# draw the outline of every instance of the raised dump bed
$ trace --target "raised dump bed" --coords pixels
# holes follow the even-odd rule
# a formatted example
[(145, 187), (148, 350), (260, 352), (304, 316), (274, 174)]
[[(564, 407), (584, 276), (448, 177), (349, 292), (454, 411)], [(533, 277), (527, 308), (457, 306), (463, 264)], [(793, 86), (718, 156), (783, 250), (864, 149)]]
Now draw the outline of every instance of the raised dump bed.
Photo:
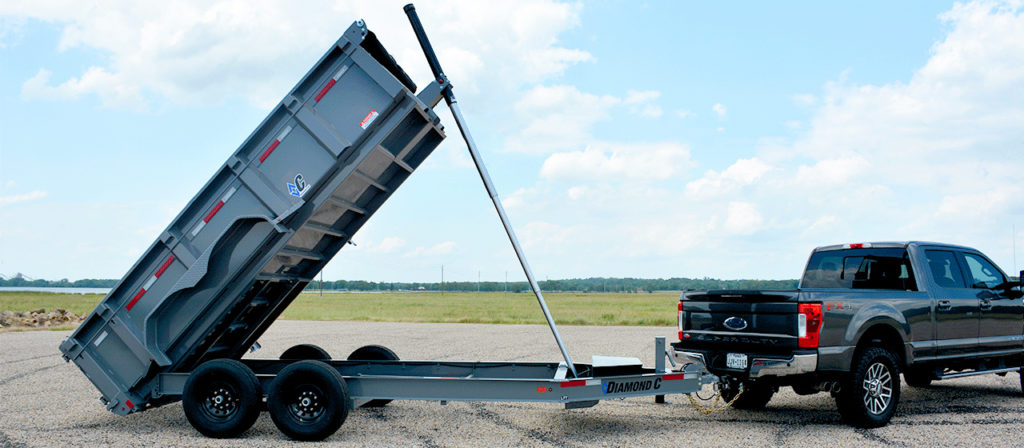
[[(297, 440), (322, 440), (337, 431), (353, 407), (385, 406), (391, 400), (519, 401), (557, 403), (569, 408), (590, 407), (605, 399), (694, 392), (714, 380), (698, 361), (674, 373), (668, 369), (664, 338), (655, 338), (655, 368), (645, 368), (637, 358), (595, 357), (593, 364), (574, 364), (561, 338), (463, 118), (461, 110), (411, 4), (405, 8), (436, 79), (415, 97), (415, 86), (360, 21), (350, 28), (224, 165), (81, 326), (60, 347), (66, 358), (76, 363), (101, 391), (108, 409), (122, 415), (180, 399), (186, 418), (199, 432), (212, 437), (236, 437), (252, 426), (264, 408), (282, 433)], [(303, 343), (286, 350), (278, 360), (239, 359), (305, 286), (445, 137), (437, 117), (430, 108), (445, 99), (565, 361), (544, 363), (491, 362), (403, 361), (388, 348), (372, 345), (359, 348), (343, 360), (334, 360), (321, 348)]]
[(325, 265), (446, 137), (432, 108), (440, 99), (437, 82), (423, 90), (424, 99), (415, 95), (416, 87), (361, 20), (356, 22), (331, 47), (223, 165), (72, 335), (59, 347), (66, 358), (74, 362), (98, 388), (108, 409), (122, 415), (167, 401), (153, 397), (159, 373), (190, 372), (207, 359), (240, 358)]

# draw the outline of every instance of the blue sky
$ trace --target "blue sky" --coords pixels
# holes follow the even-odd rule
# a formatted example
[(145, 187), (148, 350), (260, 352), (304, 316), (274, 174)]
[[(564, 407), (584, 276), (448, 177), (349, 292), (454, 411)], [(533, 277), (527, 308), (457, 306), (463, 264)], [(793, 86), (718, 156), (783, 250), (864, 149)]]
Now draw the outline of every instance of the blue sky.
[[(1019, 174), (1024, 168), (1024, 22), (1020, 3), (866, 2), (711, 3), (618, 1), (579, 3), (533, 0), (502, 3), (459, 1), (422, 2), (417, 8), (448, 72), (496, 184), (539, 278), (606, 276), (656, 277), (795, 278), (815, 245), (876, 240), (937, 240), (979, 247), (1007, 271), (1015, 272), (1013, 228), (1024, 212)], [(308, 2), (301, 8), (274, 1), (167, 2), (159, 4), (111, 1), (101, 8), (75, 2), (43, 1), (0, 4), (0, 273), (45, 278), (119, 278), (292, 85), (352, 21), (362, 17), (421, 86), (431, 77), (398, 2)], [(446, 280), (523, 278), (447, 111), (439, 108), (450, 137), (374, 217), (325, 270), (325, 278), (388, 281), (436, 281), (444, 264)]]

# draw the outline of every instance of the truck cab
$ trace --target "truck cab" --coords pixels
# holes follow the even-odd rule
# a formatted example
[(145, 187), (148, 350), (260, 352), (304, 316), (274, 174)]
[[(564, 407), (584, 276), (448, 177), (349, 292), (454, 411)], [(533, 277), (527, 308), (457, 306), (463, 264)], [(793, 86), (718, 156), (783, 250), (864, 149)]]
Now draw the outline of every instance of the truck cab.
[(722, 379), (718, 387), (735, 408), (763, 408), (780, 386), (791, 386), (799, 395), (831, 391), (845, 420), (859, 427), (884, 426), (892, 417), (899, 398), (901, 372), (911, 386), (925, 386), (935, 380), (976, 374), (1020, 371), (1024, 354), (1024, 308), (1020, 286), (980, 251), (964, 246), (925, 242), (826, 245), (812, 251), (797, 291), (685, 291), (678, 305), (679, 341), (673, 344), (673, 356), (683, 364), (701, 362)]

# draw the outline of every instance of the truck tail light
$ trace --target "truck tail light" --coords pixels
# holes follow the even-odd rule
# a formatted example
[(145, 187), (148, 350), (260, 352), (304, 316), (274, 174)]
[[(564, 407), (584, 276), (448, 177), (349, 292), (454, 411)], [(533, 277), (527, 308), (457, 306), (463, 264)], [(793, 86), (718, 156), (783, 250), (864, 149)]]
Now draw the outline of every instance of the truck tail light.
[(819, 335), (822, 325), (822, 305), (819, 303), (806, 303), (804, 304), (798, 304), (798, 313), (797, 317), (798, 333), (798, 346), (802, 348), (817, 348), (819, 344)]
[(678, 311), (677, 316), (678, 336), (679, 340), (683, 340), (683, 301), (679, 301), (677, 307)]

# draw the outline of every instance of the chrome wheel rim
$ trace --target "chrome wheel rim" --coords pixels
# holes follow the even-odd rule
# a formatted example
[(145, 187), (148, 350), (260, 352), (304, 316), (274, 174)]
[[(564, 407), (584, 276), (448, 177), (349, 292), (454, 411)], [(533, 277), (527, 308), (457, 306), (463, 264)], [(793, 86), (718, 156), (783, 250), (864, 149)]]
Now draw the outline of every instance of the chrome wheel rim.
[(884, 413), (889, 407), (892, 401), (892, 387), (893, 385), (892, 376), (888, 367), (879, 361), (870, 366), (865, 374), (862, 384), (863, 390), (863, 401), (866, 408), (872, 415), (879, 415)]

